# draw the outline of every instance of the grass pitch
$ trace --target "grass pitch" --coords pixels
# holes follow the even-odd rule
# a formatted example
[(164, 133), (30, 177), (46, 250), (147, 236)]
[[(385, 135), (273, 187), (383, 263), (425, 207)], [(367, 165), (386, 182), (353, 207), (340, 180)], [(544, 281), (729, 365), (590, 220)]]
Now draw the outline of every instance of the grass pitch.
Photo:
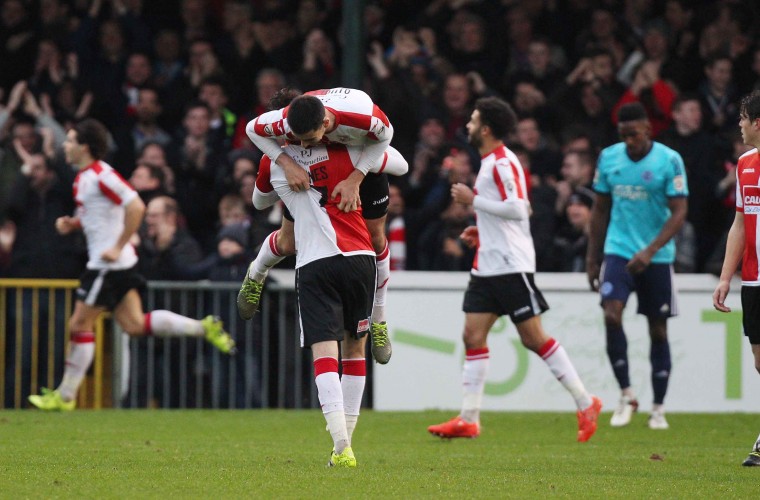
[(426, 426), (452, 417), (448, 412), (386, 413), (363, 411), (353, 441), (359, 467), (350, 470), (325, 467), (332, 444), (319, 411), (215, 411), (107, 410), (52, 414), (35, 411), (0, 411), (0, 498), (278, 498), (381, 497), (524, 498), (548, 495), (566, 497), (757, 498), (760, 469), (740, 467), (759, 429), (757, 415), (741, 414), (702, 415), (668, 414), (671, 430), (653, 432), (646, 427), (646, 415), (636, 415), (631, 425), (620, 430), (608, 427), (609, 413), (603, 414), (598, 432), (587, 444), (575, 443), (576, 417), (568, 413), (485, 413), (480, 438), (446, 441), (427, 435)]

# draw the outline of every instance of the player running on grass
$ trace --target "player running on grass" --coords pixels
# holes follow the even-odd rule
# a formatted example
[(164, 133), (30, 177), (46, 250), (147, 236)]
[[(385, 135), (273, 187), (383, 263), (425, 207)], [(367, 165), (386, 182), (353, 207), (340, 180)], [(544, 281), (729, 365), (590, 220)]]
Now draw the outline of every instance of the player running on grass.
[[(281, 198), (293, 216), (295, 243), (298, 248), (296, 263), (296, 280), (302, 347), (312, 348), (315, 381), (321, 406), (333, 443), (329, 466), (356, 467), (356, 460), (351, 446), (353, 432), (357, 423), (366, 379), (365, 343), (370, 327), (376, 282), (375, 255), (370, 236), (360, 210), (345, 212), (338, 208), (338, 202), (329, 195), (338, 183), (350, 175), (361, 154), (361, 148), (350, 148), (338, 144), (328, 145), (320, 144), (307, 148), (291, 144), (282, 148), (311, 178), (311, 189), (297, 191), (291, 189), (282, 169), (272, 168), (269, 158), (263, 158), (259, 170), (254, 198), (258, 208), (269, 206)], [(338, 356), (342, 357), (342, 379), (338, 373)]]
[(530, 209), (524, 172), (517, 157), (504, 145), (502, 138), (514, 130), (516, 118), (510, 106), (501, 99), (491, 97), (478, 99), (467, 127), (469, 142), (479, 150), (482, 160), (474, 191), (462, 183), (452, 185), (451, 192), (454, 202), (475, 206), (477, 225), (466, 228), (461, 237), (467, 245), (478, 247), (464, 299), (465, 325), (463, 336), (466, 350), (462, 381), (464, 395), (461, 413), (449, 421), (427, 427), (430, 433), (444, 438), (477, 437), (480, 433), (480, 409), (490, 358), (487, 340), (489, 331), (499, 317), (508, 314), (514, 323), (524, 346), (539, 355), (557, 379), (573, 397), (577, 406), (578, 441), (585, 442), (595, 433), (602, 404), (598, 398), (588, 393), (563, 347), (543, 330), (539, 315), (549, 308), (534, 282), (535, 252), (529, 224)]
[[(730, 282), (740, 262), (742, 275), (741, 302), (743, 313), (743, 330), (750, 343), (754, 358), (756, 371), (760, 372), (760, 322), (757, 318), (760, 314), (760, 284), (758, 232), (758, 213), (760, 213), (760, 157), (758, 153), (760, 146), (760, 91), (755, 91), (748, 95), (741, 101), (739, 125), (744, 143), (755, 148), (740, 157), (736, 171), (736, 215), (728, 236), (725, 257), (719, 281), (713, 295), (713, 306), (719, 311), (728, 313), (732, 310), (724, 304), (730, 288)], [(760, 466), (760, 437), (759, 435), (751, 451), (742, 466)]]
[[(388, 363), (392, 353), (385, 315), (385, 305), (387, 285), (390, 274), (390, 257), (385, 231), (385, 218), (388, 200), (388, 184), (386, 175), (369, 173), (372, 166), (381, 166), (393, 135), (393, 128), (385, 115), (372, 101), (366, 93), (356, 89), (336, 88), (310, 92), (295, 98), (288, 106), (266, 113), (249, 122), (246, 130), (250, 138), (269, 158), (283, 169), (291, 189), (296, 192), (308, 189), (308, 174), (300, 168), (292, 158), (282, 152), (277, 139), (299, 143), (305, 148), (322, 143), (336, 143), (363, 147), (362, 152), (351, 175), (337, 184), (330, 194), (332, 199), (338, 199), (338, 209), (350, 211), (362, 206), (365, 222), (370, 232), (377, 261), (378, 287), (376, 291), (371, 330), (373, 357), (381, 364)], [(270, 235), (249, 268), (238, 296), (238, 309), (242, 319), (250, 319), (257, 310), (264, 281), (269, 270), (286, 256), (294, 252), (292, 224), (284, 221), (282, 229)], [(400, 155), (396, 158), (406, 163)]]
[(224, 353), (232, 353), (235, 343), (223, 329), (222, 321), (210, 315), (200, 321), (182, 316), (166, 310), (160, 310), (144, 313), (138, 289), (144, 287), (145, 281), (136, 271), (137, 255), (129, 240), (139, 227), (146, 208), (134, 189), (109, 165), (101, 160), (108, 150), (108, 133), (104, 126), (95, 120), (88, 119), (79, 123), (68, 132), (64, 145), (66, 161), (80, 170), (72, 187), (77, 208), (75, 217), (64, 216), (57, 219), (55, 228), (62, 234), (83, 229), (87, 240), (89, 258), (86, 271), (80, 278), (80, 286), (76, 291), (75, 309), (69, 321), (71, 336), (62, 382), (55, 390), (42, 389), (42, 395), (29, 395), (29, 402), (43, 410), (74, 410), (78, 389), (94, 358), (94, 324), (97, 316), (106, 310), (112, 311), (117, 322), (129, 335), (186, 336), (205, 336), (206, 340)]

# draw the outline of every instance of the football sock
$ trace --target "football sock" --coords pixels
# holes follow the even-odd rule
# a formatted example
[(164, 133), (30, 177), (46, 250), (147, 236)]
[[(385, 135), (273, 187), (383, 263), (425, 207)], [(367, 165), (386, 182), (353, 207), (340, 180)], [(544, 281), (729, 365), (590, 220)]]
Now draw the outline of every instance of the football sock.
[(468, 422), (475, 423), (479, 422), (479, 416), (486, 377), (488, 370), (490, 356), (488, 347), (476, 349), (467, 349), (465, 361), (463, 367), (463, 402), (461, 414), (461, 418)]
[(376, 255), (377, 275), (377, 287), (375, 292), (373, 312), (373, 321), (379, 323), (385, 321), (385, 309), (387, 286), (390, 276), (390, 250), (386, 239), (385, 248), (381, 253)]
[(546, 362), (552, 373), (557, 379), (570, 393), (574, 399), (578, 409), (582, 410), (587, 408), (592, 405), (592, 400), (564, 348), (561, 344), (551, 337), (538, 351), (539, 356)]
[(330, 357), (323, 357), (314, 360), (314, 367), (315, 381), (318, 391), (319, 401), (334, 443), (335, 453), (340, 454), (350, 444), (346, 425), (346, 421), (343, 403), (343, 397), (340, 379), (338, 373), (338, 359)]
[(610, 328), (608, 327), (606, 331), (607, 349), (607, 353), (615, 376), (621, 389), (630, 387), (627, 352), (627, 340), (623, 328)]
[(279, 253), (276, 243), (276, 240), (279, 230), (270, 233), (265, 240), (261, 247), (259, 252), (254, 260), (249, 272), (249, 277), (255, 281), (260, 282), (264, 281), (270, 269), (283, 260), (286, 256)]
[(668, 385), (671, 368), (671, 359), (668, 340), (667, 339), (661, 342), (652, 341), (650, 349), (650, 359), (652, 368), (651, 379), (655, 404), (663, 404)]
[(341, 387), (343, 395), (343, 401), (349, 444), (352, 440), (352, 435), (357, 424), (366, 380), (366, 360), (363, 358), (359, 359), (342, 359), (342, 368)]
[(70, 349), (66, 359), (64, 373), (62, 381), (58, 389), (64, 401), (70, 401), (75, 398), (80, 385), (88, 370), (93, 361), (95, 336), (93, 332), (72, 332), (70, 340)]
[(758, 452), (760, 452), (760, 435), (759, 435), (753, 447), (753, 451)]
[(200, 321), (195, 319), (190, 318), (165, 310), (155, 310), (145, 314), (145, 324), (144, 328), (145, 334), (164, 337), (181, 336), (202, 336), (205, 332)]

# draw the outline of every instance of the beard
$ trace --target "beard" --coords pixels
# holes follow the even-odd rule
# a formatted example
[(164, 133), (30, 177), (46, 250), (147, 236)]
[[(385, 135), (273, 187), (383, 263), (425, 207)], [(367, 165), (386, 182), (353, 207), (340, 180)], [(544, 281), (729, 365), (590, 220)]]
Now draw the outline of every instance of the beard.
[(482, 140), (480, 136), (479, 135), (479, 130), (476, 130), (472, 132), (474, 133), (468, 134), (468, 140), (469, 144), (473, 146), (474, 148), (479, 149), (482, 144)]

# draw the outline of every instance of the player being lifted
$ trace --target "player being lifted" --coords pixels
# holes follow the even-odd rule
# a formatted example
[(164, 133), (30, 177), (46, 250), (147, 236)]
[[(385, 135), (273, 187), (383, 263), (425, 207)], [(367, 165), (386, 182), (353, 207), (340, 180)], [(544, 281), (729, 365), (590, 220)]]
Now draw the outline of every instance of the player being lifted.
[[(285, 107), (262, 114), (248, 124), (246, 131), (251, 140), (273, 162), (282, 168), (291, 189), (296, 192), (308, 189), (309, 176), (292, 158), (282, 153), (278, 139), (300, 144), (304, 149), (322, 143), (335, 143), (361, 147), (361, 155), (356, 162), (354, 171), (336, 186), (330, 194), (341, 211), (352, 211), (363, 205), (363, 214), (376, 253), (378, 278), (371, 326), (372, 352), (376, 361), (382, 364), (388, 363), (392, 353), (385, 315), (386, 290), (390, 272), (390, 259), (385, 230), (385, 217), (388, 201), (388, 179), (383, 173), (367, 175), (373, 166), (380, 166), (390, 157), (392, 161), (402, 162), (408, 170), (405, 160), (393, 149), (388, 150), (393, 134), (393, 128), (386, 116), (372, 101), (366, 93), (356, 89), (335, 88), (310, 92), (296, 98)], [(292, 222), (286, 218), (281, 229), (271, 234), (250, 266), (238, 296), (238, 309), (242, 319), (250, 319), (257, 310), (264, 281), (269, 270), (286, 256), (295, 253)]]
[(463, 400), (461, 413), (449, 421), (427, 427), (430, 433), (444, 438), (475, 437), (480, 433), (480, 412), (490, 357), (487, 339), (489, 331), (500, 316), (509, 315), (515, 325), (523, 345), (541, 357), (556, 378), (572, 396), (576, 404), (578, 425), (577, 440), (584, 443), (595, 433), (602, 401), (588, 393), (566, 352), (559, 342), (547, 335), (542, 326), (540, 316), (549, 307), (534, 282), (535, 253), (529, 222), (530, 205), (528, 201), (525, 175), (518, 159), (504, 144), (502, 138), (514, 130), (516, 118), (510, 106), (501, 99), (490, 97), (478, 99), (467, 127), (469, 142), (479, 150), (482, 162), (475, 184), (475, 191), (460, 183), (453, 185), (450, 191), (454, 202), (473, 205), (477, 216), (477, 226), (466, 228), (461, 237), (466, 244), (478, 247), (464, 299), (465, 324), (463, 336), (466, 352), (462, 378)]
[(129, 240), (141, 224), (145, 207), (135, 190), (109, 165), (101, 160), (108, 150), (108, 133), (104, 126), (95, 120), (89, 119), (79, 123), (68, 132), (64, 145), (66, 161), (80, 170), (72, 187), (77, 208), (75, 217), (64, 216), (56, 219), (56, 228), (62, 235), (82, 229), (86, 237), (89, 257), (86, 270), (80, 278), (80, 286), (76, 291), (75, 309), (69, 321), (71, 338), (62, 381), (56, 390), (42, 389), (42, 395), (29, 395), (29, 402), (43, 410), (74, 410), (76, 403), (75, 398), (82, 381), (94, 358), (94, 324), (98, 315), (105, 310), (112, 311), (116, 321), (129, 335), (186, 336), (202, 336), (222, 352), (229, 353), (234, 350), (234, 340), (224, 331), (220, 319), (210, 316), (199, 321), (165, 310), (160, 310), (144, 313), (138, 289), (144, 287), (145, 281), (135, 270), (137, 255)]
[[(338, 201), (330, 195), (338, 183), (350, 176), (362, 154), (362, 148), (335, 144), (320, 144), (307, 148), (290, 143), (283, 148), (284, 154), (296, 160), (300, 168), (311, 177), (311, 189), (295, 192), (290, 186), (283, 169), (272, 168), (268, 157), (262, 158), (253, 199), (257, 209), (266, 208), (281, 198), (294, 218), (294, 238), (298, 250), (296, 262), (296, 284), (301, 332), (301, 346), (311, 348), (314, 362), (314, 374), (320, 402), (333, 442), (329, 466), (356, 467), (356, 462), (351, 445), (353, 433), (356, 426), (366, 379), (366, 336), (369, 332), (376, 286), (376, 260), (369, 233), (359, 210), (345, 212), (338, 208)], [(338, 374), (338, 355), (342, 358), (342, 379)]]

